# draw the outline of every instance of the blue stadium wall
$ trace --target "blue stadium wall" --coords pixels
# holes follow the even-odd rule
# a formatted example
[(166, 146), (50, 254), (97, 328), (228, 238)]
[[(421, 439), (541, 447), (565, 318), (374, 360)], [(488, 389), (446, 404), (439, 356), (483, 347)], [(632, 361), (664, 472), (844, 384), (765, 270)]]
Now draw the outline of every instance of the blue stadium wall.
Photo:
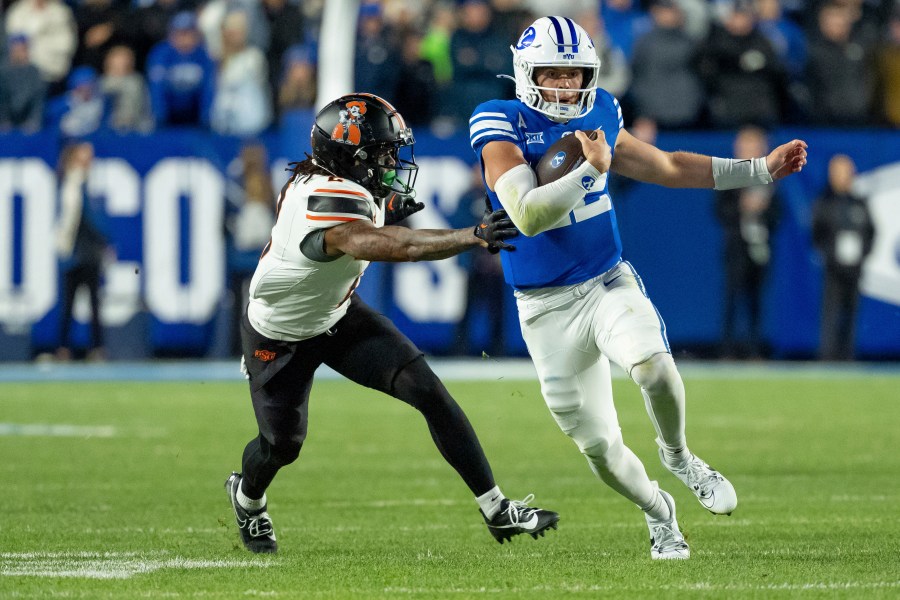
[[(229, 259), (223, 226), (225, 169), (241, 148), (241, 141), (186, 129), (143, 136), (95, 136), (96, 157), (91, 192), (105, 198), (118, 256), (107, 268), (103, 296), (107, 346), (112, 359), (132, 359), (157, 356), (227, 357), (232, 329), (226, 286)], [(900, 134), (894, 131), (780, 130), (772, 133), (773, 142), (799, 137), (809, 142), (811, 161), (802, 174), (778, 184), (783, 210), (773, 249), (774, 259), (766, 284), (764, 323), (766, 340), (776, 358), (812, 358), (817, 350), (822, 275), (820, 260), (810, 244), (810, 206), (825, 185), (828, 156), (840, 152), (852, 155), (878, 200), (876, 253), (869, 260), (859, 318), (857, 354), (868, 359), (900, 359)], [(650, 184), (621, 185), (613, 199), (622, 233), (625, 257), (637, 268), (665, 321), (675, 355), (709, 351), (721, 340), (723, 283), (722, 234), (715, 216), (713, 192), (704, 190), (667, 190)], [(0, 135), (0, 360), (27, 360), (58, 345), (60, 275), (52, 241), (58, 189), (54, 168), (61, 141), (52, 134)], [(456, 324), (464, 312), (466, 275), (457, 258), (433, 263), (370, 266), (357, 293), (391, 318), (426, 352), (443, 355), (453, 347)], [(414, 227), (444, 227), (467, 186), (474, 157), (464, 135), (442, 140), (417, 130), (416, 156), (421, 166), (417, 187), (428, 208), (411, 219)], [(307, 151), (311, 114), (292, 114), (281, 129), (262, 138), (277, 172)], [(661, 134), (659, 147), (730, 156), (732, 132)], [(511, 291), (507, 289), (505, 322), (506, 354), (525, 355)], [(474, 348), (487, 347), (490, 315), (479, 314), (473, 329)], [(87, 343), (87, 325), (76, 324), (75, 345)]]

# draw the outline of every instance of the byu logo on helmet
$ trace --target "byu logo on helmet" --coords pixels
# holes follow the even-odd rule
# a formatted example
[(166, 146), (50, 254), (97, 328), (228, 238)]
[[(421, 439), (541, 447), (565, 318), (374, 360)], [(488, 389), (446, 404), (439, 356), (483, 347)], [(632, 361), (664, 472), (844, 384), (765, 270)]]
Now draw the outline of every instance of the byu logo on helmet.
[(534, 27), (528, 27), (523, 33), (516, 47), (518, 49), (523, 49), (529, 46), (534, 42), (536, 34)]
[(560, 151), (555, 155), (551, 161), (551, 165), (554, 169), (558, 167), (565, 161), (566, 154), (564, 151)]

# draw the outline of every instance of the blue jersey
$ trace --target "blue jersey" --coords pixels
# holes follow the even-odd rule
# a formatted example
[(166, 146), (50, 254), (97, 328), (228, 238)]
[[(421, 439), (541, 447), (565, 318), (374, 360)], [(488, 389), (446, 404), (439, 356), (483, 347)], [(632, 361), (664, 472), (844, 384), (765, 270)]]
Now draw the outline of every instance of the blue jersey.
[[(595, 181), (587, 180), (582, 201), (569, 215), (569, 220), (533, 237), (520, 236), (514, 240), (516, 251), (500, 253), (506, 281), (516, 289), (529, 289), (577, 284), (608, 271), (621, 259), (621, 243), (615, 216), (608, 190), (607, 173)], [(593, 109), (585, 116), (563, 123), (557, 123), (518, 100), (494, 100), (479, 104), (470, 120), (470, 143), (479, 159), (485, 145), (492, 141), (512, 142), (519, 147), (530, 166), (534, 168), (549, 146), (565, 135), (578, 130), (602, 129), (608, 144), (613, 148), (623, 123), (621, 109), (617, 100), (604, 90), (598, 88)], [(486, 189), (494, 210), (501, 208), (497, 195)]]

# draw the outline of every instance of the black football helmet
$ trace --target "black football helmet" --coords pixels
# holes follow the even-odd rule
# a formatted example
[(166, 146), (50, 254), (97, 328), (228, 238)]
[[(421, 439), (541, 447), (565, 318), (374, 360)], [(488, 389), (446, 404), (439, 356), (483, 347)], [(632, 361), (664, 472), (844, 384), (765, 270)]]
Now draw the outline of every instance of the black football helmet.
[(337, 176), (355, 181), (370, 191), (376, 198), (385, 198), (392, 192), (412, 197), (418, 168), (413, 155), (414, 136), (400, 114), (390, 103), (375, 95), (366, 93), (356, 93), (343, 96), (329, 103), (317, 113), (311, 133), (312, 156), (316, 164)]

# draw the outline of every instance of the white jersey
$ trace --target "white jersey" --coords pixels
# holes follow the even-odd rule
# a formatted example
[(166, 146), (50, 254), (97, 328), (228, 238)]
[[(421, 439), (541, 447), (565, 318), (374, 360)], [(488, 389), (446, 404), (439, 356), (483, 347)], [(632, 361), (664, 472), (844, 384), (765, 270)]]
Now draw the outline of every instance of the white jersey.
[(250, 284), (248, 314), (250, 323), (261, 334), (272, 339), (287, 341), (298, 341), (316, 336), (326, 331), (345, 315), (349, 305), (349, 300), (369, 262), (346, 255), (328, 256), (324, 253), (323, 238), (324, 230), (356, 220), (371, 220), (378, 228), (384, 224), (384, 215), (371, 193), (361, 186), (348, 180), (321, 175), (295, 175), (284, 188), (278, 201), (276, 219), (269, 244), (265, 248)]

